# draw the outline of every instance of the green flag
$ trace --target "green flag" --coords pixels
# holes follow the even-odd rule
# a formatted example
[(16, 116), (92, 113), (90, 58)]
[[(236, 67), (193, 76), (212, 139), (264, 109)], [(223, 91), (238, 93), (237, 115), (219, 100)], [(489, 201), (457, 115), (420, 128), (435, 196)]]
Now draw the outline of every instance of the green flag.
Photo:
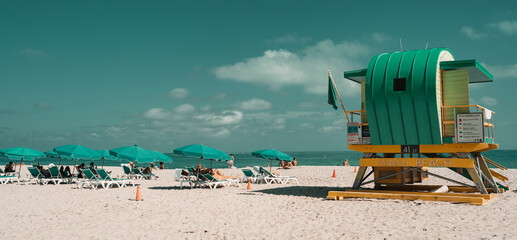
[(338, 109), (337, 102), (337, 95), (336, 90), (335, 88), (332, 80), (330, 74), (329, 75), (329, 79), (328, 96), (328, 103), (333, 106), (333, 107), (336, 111)]

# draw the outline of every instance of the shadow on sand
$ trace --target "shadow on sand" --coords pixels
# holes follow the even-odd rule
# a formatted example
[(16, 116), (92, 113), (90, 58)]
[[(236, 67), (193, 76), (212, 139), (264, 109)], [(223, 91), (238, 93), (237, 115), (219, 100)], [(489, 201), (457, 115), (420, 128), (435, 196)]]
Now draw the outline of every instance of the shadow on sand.
[(157, 186), (153, 187), (149, 187), (148, 189), (155, 190), (183, 190), (187, 189), (190, 190), (190, 187), (184, 187), (181, 189), (180, 188), (179, 186)]
[(351, 189), (349, 188), (336, 187), (316, 186), (291, 186), (287, 187), (284, 187), (253, 191), (251, 192), (270, 194), (276, 195), (297, 196), (302, 196), (316, 198), (325, 198), (328, 194), (329, 191), (342, 191), (346, 189)]

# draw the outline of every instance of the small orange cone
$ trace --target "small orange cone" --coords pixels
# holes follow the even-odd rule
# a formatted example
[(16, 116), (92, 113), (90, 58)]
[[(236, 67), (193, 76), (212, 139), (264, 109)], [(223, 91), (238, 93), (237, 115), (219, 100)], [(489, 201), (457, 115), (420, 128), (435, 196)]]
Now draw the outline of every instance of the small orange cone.
[(334, 168), (332, 178), (336, 178), (336, 173)]
[(251, 186), (250, 179), (248, 179), (248, 181), (247, 190), (251, 190)]
[(139, 186), (137, 186), (136, 198), (134, 199), (137, 201), (141, 201), (142, 199)]
[(358, 167), (354, 166), (354, 172), (357, 172), (357, 168)]

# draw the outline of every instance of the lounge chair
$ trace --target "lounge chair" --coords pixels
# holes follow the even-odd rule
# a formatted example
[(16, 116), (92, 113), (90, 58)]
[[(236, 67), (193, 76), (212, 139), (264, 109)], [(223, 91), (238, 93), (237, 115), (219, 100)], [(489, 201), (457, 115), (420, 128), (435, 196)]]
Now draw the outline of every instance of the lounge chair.
[(62, 176), (57, 167), (58, 166), (52, 166), (54, 167), (49, 167), (50, 175), (51, 173), (51, 178), (66, 180), (66, 181), (71, 182), (72, 177), (66, 177)]
[(141, 178), (145, 178), (150, 180), (153, 176), (154, 177), (156, 181), (157, 177), (156, 175), (151, 173), (147, 174), (145, 174), (141, 171), (140, 170), (140, 169), (136, 167), (134, 168), (133, 169), (134, 173), (137, 175), (141, 176)]
[(0, 184), (6, 184), (10, 182), (14, 183), (14, 181), (17, 181), (19, 184), (20, 182), (17, 176), (11, 175), (2, 175), (4, 176), (0, 176)]
[(244, 181), (250, 180), (252, 183), (256, 183), (260, 181), (265, 181), (263, 177), (260, 175), (256, 175), (252, 170), (248, 169), (241, 169), (244, 174), (243, 182)]
[(90, 169), (82, 169), (82, 171), (85, 175), (86, 177), (86, 181), (82, 183), (84, 184), (88, 184), (91, 187), (96, 189), (98, 185), (100, 185), (105, 189), (109, 188), (110, 187), (114, 184), (118, 186), (120, 189), (121, 185), (121, 182), (117, 181), (108, 180), (100, 179), (102, 178), (96, 176)]
[(271, 184), (273, 182), (284, 184), (288, 183), (289, 181), (293, 181), (293, 183), (295, 183), (299, 184), (299, 183), (298, 179), (294, 176), (280, 176), (273, 174), (262, 167), (259, 167), (260, 171), (259, 171), (264, 177), (267, 184)]
[(32, 178), (31, 177), (27, 183), (27, 184), (34, 180), (37, 182), (35, 183), (46, 185), (50, 182), (52, 182), (56, 185), (61, 183), (63, 181), (62, 179), (50, 178), (45, 177), (39, 170), (38, 168), (33, 167), (29, 167), (27, 168), (31, 174)]
[(16, 172), (4, 172), (0, 167), (0, 176), (12, 176), (16, 175)]
[(201, 180), (203, 180), (203, 185), (208, 186), (212, 189), (214, 189), (218, 187), (219, 186), (227, 187), (229, 184), (229, 182), (225, 180), (219, 180), (213, 177), (212, 175), (208, 174), (199, 174)]
[(129, 165), (125, 164), (121, 164), (122, 168), (123, 166), (124, 174), (123, 173), (122, 177), (133, 178), (138, 179), (136, 178), (141, 178), (141, 176), (137, 176), (132, 170)]
[(117, 181), (122, 183), (121, 187), (122, 186), (123, 187), (128, 184), (130, 184), (133, 186), (135, 186), (134, 182), (132, 179), (126, 178), (111, 178), (111, 176), (103, 169), (97, 169), (98, 174), (99, 174), (101, 179), (109, 181)]
[(184, 169), (175, 169), (174, 180), (180, 182), (180, 189), (182, 189), (182, 186), (184, 182), (189, 183), (189, 184), (192, 190), (193, 187), (195, 182), (195, 177), (194, 179), (181, 174), (184, 172)]

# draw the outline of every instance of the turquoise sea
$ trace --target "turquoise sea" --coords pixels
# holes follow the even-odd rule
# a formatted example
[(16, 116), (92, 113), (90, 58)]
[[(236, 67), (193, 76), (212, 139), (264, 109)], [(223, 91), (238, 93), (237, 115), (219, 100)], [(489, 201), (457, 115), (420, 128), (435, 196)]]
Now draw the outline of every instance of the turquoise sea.
[[(359, 165), (359, 159), (363, 154), (351, 151), (302, 151), (300, 152), (285, 152), (290, 155), (296, 157), (300, 166), (332, 166), (341, 165), (345, 159), (349, 160), (350, 165)], [(508, 168), (517, 168), (517, 150), (495, 150), (482, 154), (486, 157)], [(255, 166), (267, 166), (272, 161), (251, 156), (251, 153), (233, 153), (235, 158), (234, 166), (238, 167)], [(194, 166), (198, 163), (198, 158), (193, 158), (181, 156), (170, 153), (165, 153), (175, 160), (171, 163), (165, 163), (165, 167), (169, 169), (180, 168), (187, 166)], [(41, 158), (33, 161), (25, 162), (29, 164), (38, 162), (42, 165), (47, 165), (50, 163), (58, 164), (59, 160), (54, 158)], [(104, 163), (105, 166), (120, 166), (121, 163), (127, 163), (127, 161), (107, 160)], [(212, 163), (214, 168), (226, 168), (228, 163), (213, 161)], [(74, 165), (74, 160), (62, 160), (61, 165)], [(4, 165), (11, 160), (0, 157), (0, 165)], [(202, 159), (202, 165), (209, 167), (212, 161)], [(79, 159), (78, 164), (82, 163), (89, 164), (92, 160), (83, 160)], [(102, 166), (102, 160), (96, 160), (95, 165)], [(279, 161), (273, 161), (273, 166), (277, 166)], [(149, 165), (143, 163), (137, 164), (139, 166), (144, 166)]]

